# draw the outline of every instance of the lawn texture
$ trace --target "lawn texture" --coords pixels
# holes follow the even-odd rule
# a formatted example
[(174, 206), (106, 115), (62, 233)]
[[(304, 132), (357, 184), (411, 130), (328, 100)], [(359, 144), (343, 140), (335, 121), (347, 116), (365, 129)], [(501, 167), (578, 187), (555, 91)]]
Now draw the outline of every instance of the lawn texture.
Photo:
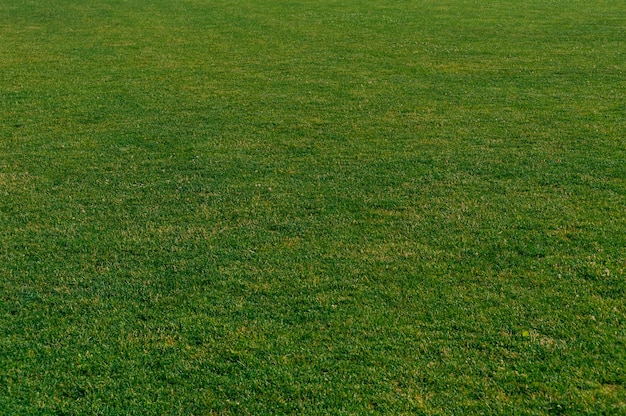
[(7, 415), (324, 414), (454, 415), (626, 414), (626, 6), (622, 0), (419, 0), (415, 1), (341, 0), (3, 0), (0, 4), (0, 413)]

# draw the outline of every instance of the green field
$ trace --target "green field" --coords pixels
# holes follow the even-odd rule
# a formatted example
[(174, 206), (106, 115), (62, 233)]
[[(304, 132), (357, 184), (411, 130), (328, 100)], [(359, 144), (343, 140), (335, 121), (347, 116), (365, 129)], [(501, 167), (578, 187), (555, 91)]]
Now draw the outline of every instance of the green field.
[(267, 414), (362, 415), (626, 415), (626, 4), (621, 0), (1, 0), (0, 5), (0, 415), (263, 415)]

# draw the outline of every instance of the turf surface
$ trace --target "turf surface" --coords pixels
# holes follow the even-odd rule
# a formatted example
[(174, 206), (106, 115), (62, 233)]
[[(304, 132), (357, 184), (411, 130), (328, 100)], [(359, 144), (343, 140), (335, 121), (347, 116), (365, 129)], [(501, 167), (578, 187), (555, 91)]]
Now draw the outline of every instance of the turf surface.
[(436, 0), (400, 1), (270, 0), (2, 0), (0, 8), (0, 414), (429, 414), (626, 414), (626, 8), (622, 0)]

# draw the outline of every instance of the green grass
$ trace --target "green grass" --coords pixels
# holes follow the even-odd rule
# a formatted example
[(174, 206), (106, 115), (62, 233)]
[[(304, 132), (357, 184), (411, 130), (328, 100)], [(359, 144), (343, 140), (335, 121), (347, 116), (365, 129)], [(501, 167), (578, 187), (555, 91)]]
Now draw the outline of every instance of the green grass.
[(626, 9), (622, 0), (436, 0), (400, 1), (270, 0), (2, 0), (0, 10), (0, 414), (52, 414), (331, 414), (517, 414), (626, 414)]

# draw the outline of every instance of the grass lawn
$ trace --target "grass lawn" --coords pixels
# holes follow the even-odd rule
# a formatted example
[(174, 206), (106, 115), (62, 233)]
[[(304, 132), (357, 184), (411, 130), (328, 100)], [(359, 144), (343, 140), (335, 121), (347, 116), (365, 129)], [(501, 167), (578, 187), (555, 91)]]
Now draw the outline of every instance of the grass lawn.
[(97, 0), (1, 0), (0, 5), (0, 413), (4, 415), (309, 414), (461, 415), (626, 414), (626, 6), (623, 0)]

